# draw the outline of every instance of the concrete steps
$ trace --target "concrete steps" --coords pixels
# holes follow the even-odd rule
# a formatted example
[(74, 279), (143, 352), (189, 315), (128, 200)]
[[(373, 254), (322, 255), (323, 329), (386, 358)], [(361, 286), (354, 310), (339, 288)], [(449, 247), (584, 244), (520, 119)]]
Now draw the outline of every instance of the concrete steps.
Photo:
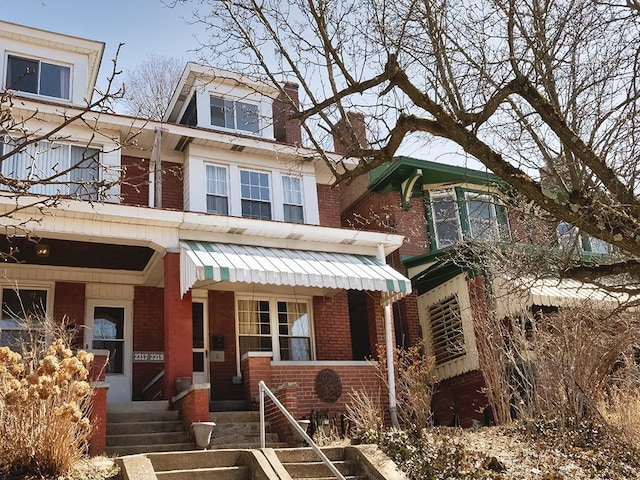
[(184, 430), (177, 411), (169, 411), (167, 401), (154, 401), (152, 402), (134, 402), (123, 404), (108, 404), (107, 415), (107, 440), (106, 450), (108, 454), (121, 456), (139, 453), (154, 452), (180, 451), (191, 450), (195, 448), (188, 434)]
[[(225, 449), (229, 448), (240, 449), (247, 449), (260, 448), (260, 419), (258, 411), (221, 411), (210, 413), (210, 420), (216, 423), (212, 435), (210, 449)], [(285, 448), (287, 444), (280, 441), (277, 433), (269, 433), (270, 425), (267, 421), (266, 428), (266, 447), (271, 448)]]
[[(275, 450), (276, 456), (292, 479), (305, 479), (322, 480), (335, 479), (335, 477), (327, 465), (324, 464), (313, 450), (309, 448), (291, 448), (289, 449), (281, 449)], [(340, 447), (334, 448), (323, 448), (322, 451), (339, 471), (349, 480), (366, 480), (369, 478), (361, 472), (357, 464), (351, 460), (346, 458), (345, 449)]]
[(148, 454), (146, 458), (150, 460), (158, 480), (251, 480), (251, 471), (249, 466), (241, 464), (241, 452), (228, 450), (212, 452), (206, 451), (192, 451), (179, 454), (171, 453), (166, 454), (160, 453)]

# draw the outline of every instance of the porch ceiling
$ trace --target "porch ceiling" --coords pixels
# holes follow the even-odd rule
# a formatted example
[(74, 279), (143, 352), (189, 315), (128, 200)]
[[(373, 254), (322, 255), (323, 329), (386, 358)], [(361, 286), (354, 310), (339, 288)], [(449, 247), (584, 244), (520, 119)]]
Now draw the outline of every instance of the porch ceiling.
[[(155, 250), (142, 246), (120, 245), (44, 238), (32, 239), (25, 237), (9, 237), (0, 235), (0, 252), (10, 254), (6, 261), (10, 263), (23, 263), (29, 265), (87, 268), (143, 272)], [(38, 256), (35, 249), (38, 244), (46, 244), (49, 248), (48, 256)]]
[(198, 280), (222, 281), (322, 288), (331, 289), (347, 289), (377, 291), (383, 292), (384, 303), (396, 301), (411, 292), (411, 284), (409, 280), (394, 269), (371, 256), (302, 250), (237, 245), (231, 244), (186, 241), (181, 243), (181, 290), (184, 295)]

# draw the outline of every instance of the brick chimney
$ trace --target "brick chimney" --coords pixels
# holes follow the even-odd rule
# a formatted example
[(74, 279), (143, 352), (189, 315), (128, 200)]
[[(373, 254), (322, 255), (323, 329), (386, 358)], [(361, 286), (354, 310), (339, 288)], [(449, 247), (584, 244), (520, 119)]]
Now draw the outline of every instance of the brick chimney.
[(348, 155), (355, 145), (354, 144), (357, 140), (357, 146), (361, 148), (366, 148), (368, 144), (366, 138), (366, 127), (363, 114), (355, 111), (348, 111), (347, 117), (351, 126), (350, 128), (345, 119), (341, 119), (335, 124), (333, 136), (335, 152), (342, 155)]
[(281, 92), (275, 100), (273, 106), (273, 126), (275, 139), (279, 142), (291, 145), (301, 146), (302, 142), (300, 120), (291, 116), (298, 112), (299, 108), (298, 86), (296, 83), (288, 82), (283, 85), (284, 92)]

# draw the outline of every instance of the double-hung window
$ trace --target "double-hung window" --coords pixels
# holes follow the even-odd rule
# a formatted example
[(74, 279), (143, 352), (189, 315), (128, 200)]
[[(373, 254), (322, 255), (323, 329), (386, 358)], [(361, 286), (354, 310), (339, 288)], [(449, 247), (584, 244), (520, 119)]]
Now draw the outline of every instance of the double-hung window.
[(227, 167), (208, 164), (206, 167), (206, 192), (207, 212), (225, 215), (229, 213), (228, 191), (227, 180)]
[(436, 245), (440, 249), (460, 241), (461, 237), (460, 217), (458, 211), (457, 198), (454, 190), (448, 191), (433, 192), (430, 196)]
[(304, 223), (302, 188), (300, 177), (286, 176), (282, 176), (283, 192), (284, 221), (294, 223)]
[[(2, 161), (1, 172), (6, 177), (20, 181), (22, 188), (27, 188), (28, 193), (43, 195), (56, 195), (69, 196), (76, 198), (97, 200), (98, 196), (97, 188), (100, 177), (100, 153), (98, 149), (66, 144), (61, 144), (45, 141), (41, 141), (26, 146), (25, 148)], [(0, 153), (10, 152), (14, 147), (12, 143), (4, 143), (0, 142)]]
[(238, 130), (253, 133), (258, 133), (260, 128), (259, 119), (258, 105), (237, 100), (232, 100), (214, 96), (210, 96), (211, 125), (234, 130)]
[(70, 67), (46, 62), (38, 60), (9, 55), (7, 59), (7, 65), (6, 88), (14, 90), (69, 100), (70, 98), (70, 83), (71, 71)]
[(475, 239), (498, 240), (502, 238), (508, 237), (508, 229), (505, 228), (507, 222), (504, 208), (494, 197), (490, 195), (471, 192), (466, 192), (465, 196), (470, 233), (470, 237)]
[(269, 299), (239, 299), (237, 303), (239, 351), (241, 356), (249, 352), (272, 352), (274, 360), (287, 361), (307, 361), (313, 359), (310, 310), (308, 302), (299, 300)]
[(272, 214), (270, 194), (270, 174), (263, 172), (240, 170), (241, 201), (242, 217), (267, 220), (272, 220)]
[(2, 314), (0, 320), (0, 346), (7, 346), (13, 350), (22, 353), (23, 349), (29, 349), (35, 347), (34, 343), (45, 341), (43, 326), (43, 321), (47, 313), (47, 290), (39, 289), (20, 289), (5, 287), (2, 291)]

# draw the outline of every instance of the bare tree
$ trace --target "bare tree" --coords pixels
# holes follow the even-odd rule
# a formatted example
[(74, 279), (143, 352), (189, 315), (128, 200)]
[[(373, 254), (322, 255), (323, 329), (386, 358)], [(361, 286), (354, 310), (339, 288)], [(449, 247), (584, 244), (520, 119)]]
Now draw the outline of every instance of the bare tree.
[[(510, 184), (539, 209), (621, 249), (629, 256), (616, 262), (585, 265), (571, 269), (572, 274), (594, 281), (604, 275), (640, 271), (640, 204), (638, 179), (640, 164), (640, 18), (635, 0), (532, 0), (524, 3), (513, 0), (378, 0), (354, 1), (332, 0), (248, 0), (222, 1), (208, 0), (194, 7), (195, 20), (204, 24), (210, 34), (201, 53), (220, 64), (263, 76), (277, 86), (283, 79), (300, 83), (303, 107), (298, 116), (311, 143), (320, 151), (338, 182), (348, 181), (391, 159), (404, 143), (435, 136), (452, 142)], [(361, 145), (346, 113), (352, 110), (365, 112), (371, 144)], [(356, 165), (328, 154), (328, 137), (337, 135), (347, 147), (347, 156), (359, 159)]]
[[(11, 226), (6, 233), (16, 233), (30, 235), (32, 223), (40, 220), (45, 209), (58, 207), (64, 199), (79, 199), (95, 202), (104, 201), (111, 188), (122, 181), (122, 172), (106, 172), (112, 168), (101, 163), (101, 154), (108, 153), (91, 147), (92, 143), (108, 144), (117, 149), (137, 135), (132, 128), (129, 135), (115, 137), (99, 128), (101, 117), (112, 112), (111, 104), (122, 97), (123, 89), (116, 86), (117, 75), (117, 53), (105, 90), (95, 92), (94, 98), (81, 107), (39, 104), (9, 90), (0, 90), (0, 197), (11, 201), (4, 204), (0, 215), (5, 226)], [(89, 139), (83, 143), (70, 144), (68, 130), (72, 125), (82, 125), (90, 132)], [(10, 256), (12, 252), (0, 252), (0, 258)], [(34, 212), (26, 215), (17, 215), (25, 211)]]
[(156, 120), (161, 120), (163, 117), (184, 66), (183, 60), (160, 55), (151, 54), (134, 69), (126, 73), (124, 82), (126, 89), (122, 101), (127, 113), (147, 119)]

